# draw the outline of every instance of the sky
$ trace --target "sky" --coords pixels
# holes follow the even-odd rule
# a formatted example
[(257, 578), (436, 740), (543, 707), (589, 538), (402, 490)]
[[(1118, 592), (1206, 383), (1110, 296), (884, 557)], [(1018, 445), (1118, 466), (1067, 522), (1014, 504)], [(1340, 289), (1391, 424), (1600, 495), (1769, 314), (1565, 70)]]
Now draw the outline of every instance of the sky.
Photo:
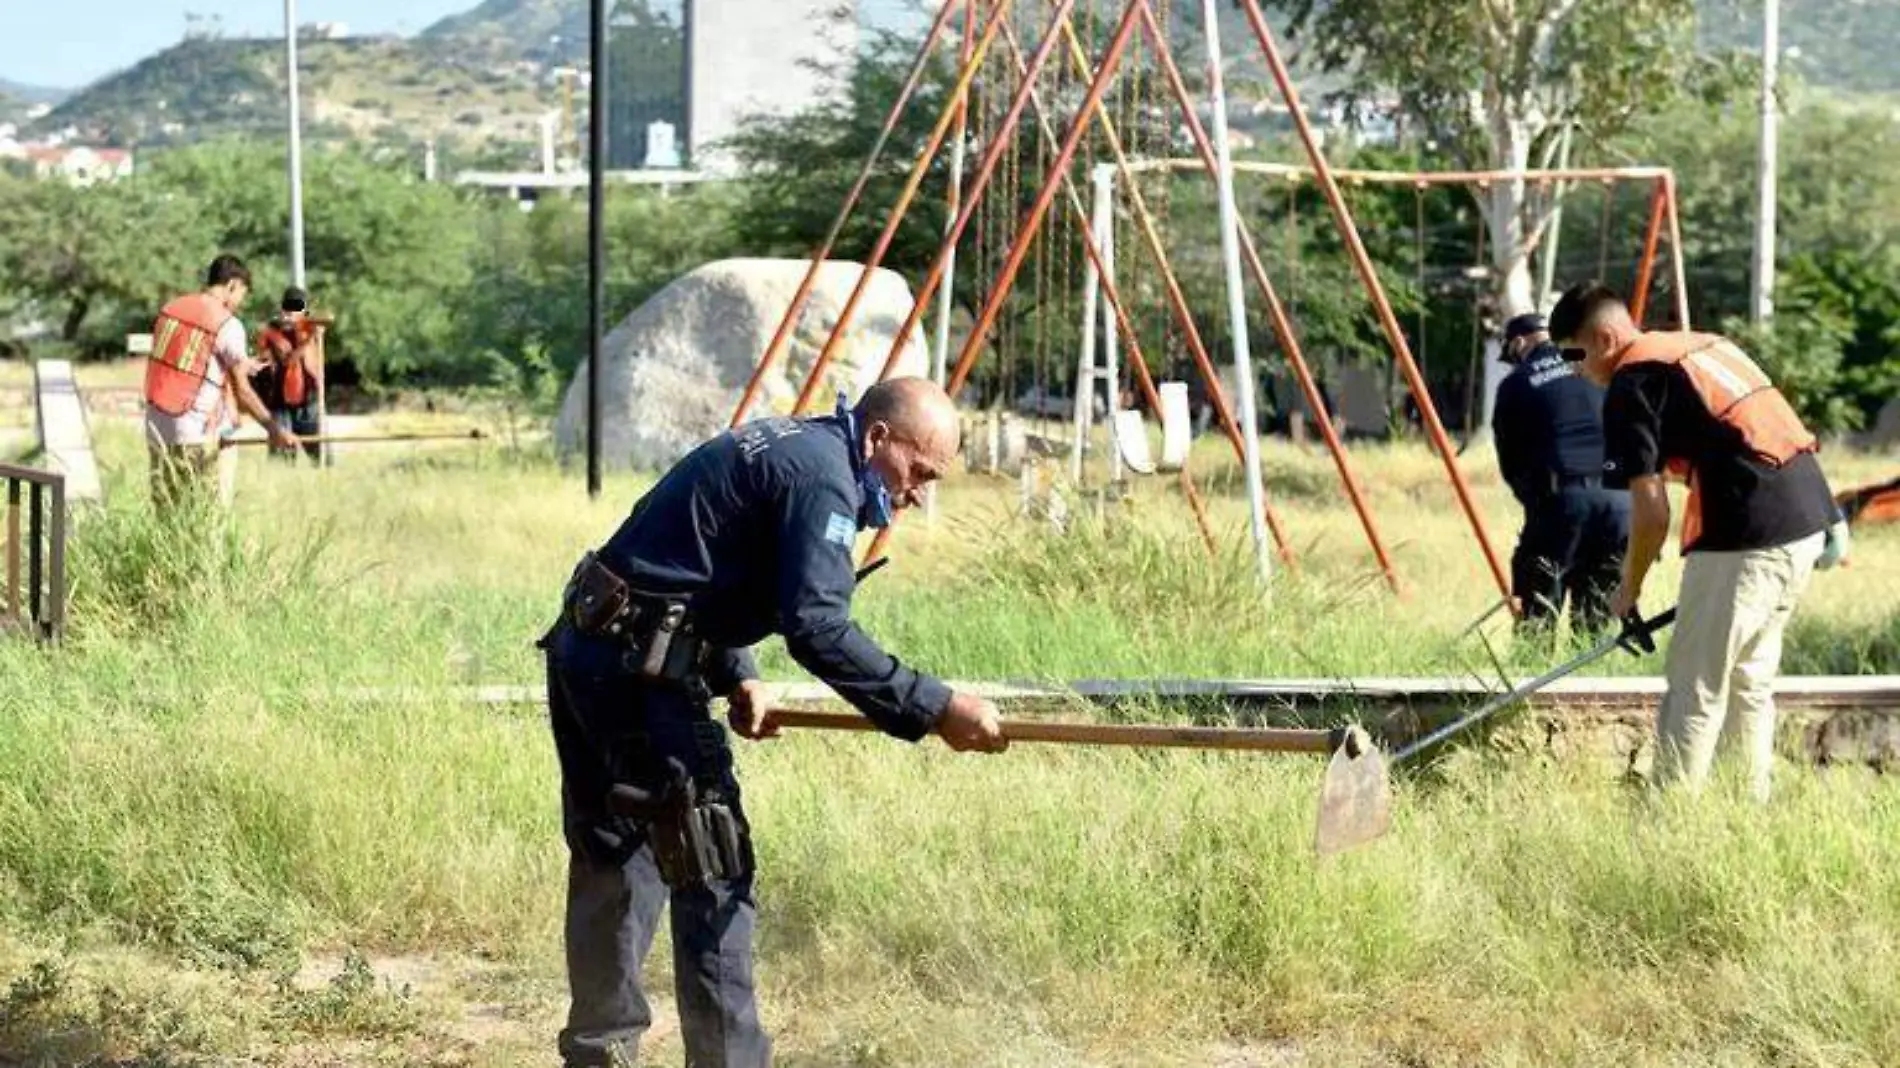
[[(273, 0), (0, 0), (0, 80), (74, 90), (177, 42), (187, 30), (186, 14), (220, 16), (226, 37), (282, 36), (283, 3)], [(297, 0), (298, 22), (336, 21), (347, 24), (352, 34), (416, 33), (442, 17), (475, 7), (479, 0)], [(882, 22), (902, 18), (907, 0), (861, 0), (864, 16)]]
[[(0, 77), (18, 83), (75, 89), (177, 42), (185, 34), (187, 13), (220, 16), (225, 36), (283, 36), (283, 3), (275, 0), (89, 0), (0, 0)], [(352, 33), (415, 33), (441, 17), (474, 7), (477, 0), (297, 0), (299, 22), (336, 21), (347, 23)]]

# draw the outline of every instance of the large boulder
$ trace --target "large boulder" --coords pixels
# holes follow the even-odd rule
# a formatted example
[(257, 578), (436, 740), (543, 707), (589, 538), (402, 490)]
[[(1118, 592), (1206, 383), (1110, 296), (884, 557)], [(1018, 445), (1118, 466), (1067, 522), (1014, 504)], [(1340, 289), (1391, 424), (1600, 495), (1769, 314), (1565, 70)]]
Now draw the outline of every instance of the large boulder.
[[(725, 428), (808, 267), (808, 260), (738, 259), (709, 263), (674, 281), (631, 314), (603, 340), (601, 421), (603, 465), (648, 470), (665, 468), (707, 437)], [(830, 411), (840, 390), (854, 398), (874, 381), (914, 302), (903, 277), (881, 268), (873, 273), (814, 404), (815, 411)], [(752, 416), (788, 412), (863, 268), (857, 263), (835, 261), (824, 264), (785, 350), (763, 382)], [(585, 449), (587, 364), (583, 361), (566, 393), (556, 426), (556, 446), (565, 454)], [(907, 338), (895, 375), (923, 375), (929, 369), (922, 329)]]

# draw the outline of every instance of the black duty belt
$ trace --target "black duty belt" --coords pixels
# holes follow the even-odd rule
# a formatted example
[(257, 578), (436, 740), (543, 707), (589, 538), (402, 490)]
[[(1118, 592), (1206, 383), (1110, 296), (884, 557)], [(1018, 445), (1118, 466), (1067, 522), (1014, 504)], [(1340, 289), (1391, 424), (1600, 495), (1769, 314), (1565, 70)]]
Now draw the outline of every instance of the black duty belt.
[(564, 591), (563, 615), (568, 624), (584, 635), (613, 638), (627, 645), (626, 662), (630, 672), (643, 679), (688, 684), (701, 681), (715, 647), (695, 633), (690, 611), (690, 596), (648, 593), (634, 588), (601, 561), (595, 552), (585, 554)]

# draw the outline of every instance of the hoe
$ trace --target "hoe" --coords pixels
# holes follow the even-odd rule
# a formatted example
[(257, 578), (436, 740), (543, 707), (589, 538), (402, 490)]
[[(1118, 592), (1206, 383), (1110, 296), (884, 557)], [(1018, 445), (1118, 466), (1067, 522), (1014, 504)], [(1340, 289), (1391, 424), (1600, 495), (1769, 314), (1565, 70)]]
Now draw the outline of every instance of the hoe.
[[(1385, 835), (1391, 824), (1391, 791), (1389, 770), (1619, 648), (1647, 652), (1654, 650), (1653, 635), (1674, 622), (1675, 608), (1646, 621), (1632, 616), (1619, 632), (1542, 675), (1492, 699), (1474, 711), (1407, 744), (1388, 759), (1364, 729), (1356, 725), (1324, 729), (1170, 726), (1014, 721), (1003, 726), (1010, 742), (1312, 754), (1331, 754), (1321, 783), (1314, 846), (1321, 857), (1343, 852)], [(876, 729), (870, 722), (856, 715), (790, 710), (775, 713), (781, 727), (865, 732)]]

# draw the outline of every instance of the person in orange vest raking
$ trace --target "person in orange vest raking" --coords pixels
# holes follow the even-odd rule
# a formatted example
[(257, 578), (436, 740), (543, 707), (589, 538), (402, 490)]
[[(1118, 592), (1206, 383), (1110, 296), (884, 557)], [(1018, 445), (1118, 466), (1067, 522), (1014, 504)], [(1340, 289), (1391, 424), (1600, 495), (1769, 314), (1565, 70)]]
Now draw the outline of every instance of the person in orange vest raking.
[(145, 380), (145, 431), (151, 461), (153, 499), (161, 511), (177, 506), (183, 494), (207, 490), (218, 464), (221, 434), (232, 404), (265, 428), (274, 447), (295, 448), (297, 436), (276, 426), (247, 378), (250, 369), (244, 327), (236, 315), (250, 292), (250, 272), (236, 256), (220, 255), (209, 266), (203, 291), (172, 299), (157, 316)]
[(1635, 613), (1646, 575), (1664, 547), (1672, 514), (1663, 476), (1682, 478), (1689, 486), (1680, 541), (1685, 559), (1674, 631), (1666, 661), (1667, 689), (1658, 714), (1652, 783), (1659, 787), (1681, 782), (1694, 792), (1706, 783), (1724, 727), (1747, 747), (1753, 795), (1764, 802), (1770, 793), (1776, 722), (1773, 688), (1780, 664), (1783, 632), (1814, 570), (1832, 568), (1848, 551), (1846, 528), (1816, 457), (1819, 443), (1756, 363), (1728, 338), (1696, 332), (1643, 332), (1620, 296), (1599, 283), (1585, 283), (1565, 292), (1550, 316), (1549, 331), (1589, 378), (1604, 385), (1605, 486), (1628, 487), (1631, 499), (1630, 535), (1622, 575), (1610, 609), (1619, 618)]
[[(254, 381), (277, 426), (303, 437), (319, 435), (319, 396), (323, 388), (322, 335), (329, 321), (309, 314), (308, 294), (299, 286), (285, 289), (278, 313), (259, 334), (258, 356), (265, 366)], [(314, 461), (320, 459), (320, 446), (306, 441), (302, 450)], [(296, 451), (273, 448), (272, 454), (294, 460)]]

